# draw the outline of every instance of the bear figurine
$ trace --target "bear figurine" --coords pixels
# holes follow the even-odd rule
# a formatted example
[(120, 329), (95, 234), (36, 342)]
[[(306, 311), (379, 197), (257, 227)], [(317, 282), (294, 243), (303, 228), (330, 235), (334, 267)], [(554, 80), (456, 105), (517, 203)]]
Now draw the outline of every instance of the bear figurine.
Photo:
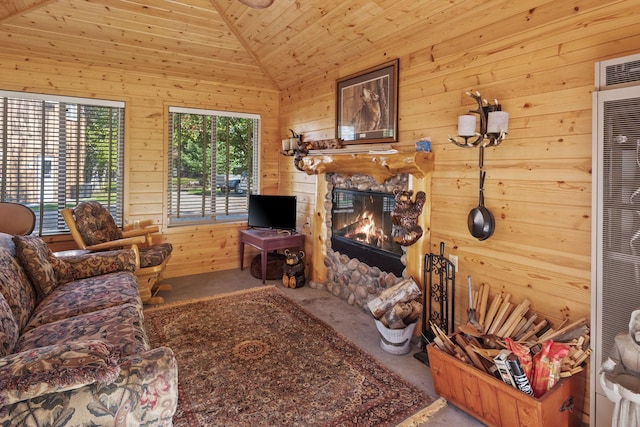
[(394, 192), (396, 203), (394, 209), (391, 214), (393, 227), (392, 232), (393, 241), (402, 246), (408, 246), (413, 244), (423, 235), (423, 231), (421, 227), (418, 223), (418, 218), (421, 213), (426, 200), (426, 194), (422, 191), (416, 192), (415, 201), (410, 200), (414, 191), (405, 191), (395, 190)]
[(282, 282), (285, 287), (292, 288), (298, 288), (304, 286), (305, 282), (305, 267), (302, 261), (305, 255), (303, 251), (299, 251), (298, 253), (291, 252), (287, 249), (285, 252), (286, 259), (283, 268), (283, 273)]

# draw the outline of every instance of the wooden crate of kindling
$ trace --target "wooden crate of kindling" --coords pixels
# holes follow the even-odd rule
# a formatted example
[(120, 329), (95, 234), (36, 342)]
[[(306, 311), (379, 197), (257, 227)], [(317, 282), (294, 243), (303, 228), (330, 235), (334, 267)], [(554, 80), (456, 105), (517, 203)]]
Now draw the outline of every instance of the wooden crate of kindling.
[(438, 349), (434, 344), (429, 344), (427, 349), (431, 371), (436, 392), (448, 401), (489, 426), (504, 427), (558, 427), (573, 426), (577, 427), (581, 425), (583, 391), (578, 389), (580, 382), (576, 375), (562, 379), (550, 390), (539, 398), (531, 397), (496, 378)]

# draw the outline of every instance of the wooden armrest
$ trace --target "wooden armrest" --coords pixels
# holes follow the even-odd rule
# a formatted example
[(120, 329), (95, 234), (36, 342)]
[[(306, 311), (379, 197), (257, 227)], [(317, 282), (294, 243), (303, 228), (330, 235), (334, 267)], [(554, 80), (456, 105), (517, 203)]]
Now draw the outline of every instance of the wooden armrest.
[(139, 223), (139, 227), (142, 228), (149, 227), (154, 225), (153, 219), (144, 219), (146, 220), (141, 220)]
[(159, 226), (155, 225), (157, 226), (152, 226), (136, 229), (131, 229), (123, 230), (122, 233), (124, 237), (145, 236), (150, 235), (148, 234), (158, 233), (159, 231)]
[(88, 246), (87, 245), (87, 249), (96, 251), (101, 250), (105, 250), (127, 246), (137, 245), (145, 243), (145, 239), (144, 236), (139, 236), (137, 237), (133, 237), (115, 240), (94, 245)]
[[(131, 231), (135, 229), (143, 229), (150, 228), (154, 226), (157, 227), (154, 223), (153, 219), (144, 219), (146, 220), (137, 221), (126, 224), (122, 227), (123, 231)], [(137, 226), (137, 228), (133, 227)]]

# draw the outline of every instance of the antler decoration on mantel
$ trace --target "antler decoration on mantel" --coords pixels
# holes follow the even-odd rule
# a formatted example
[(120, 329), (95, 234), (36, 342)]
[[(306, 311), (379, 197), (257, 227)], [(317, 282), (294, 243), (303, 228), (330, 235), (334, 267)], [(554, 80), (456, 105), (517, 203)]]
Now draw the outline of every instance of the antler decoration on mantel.
[(270, 6), (273, 2), (273, 0), (239, 0), (241, 3), (252, 8), (259, 9), (266, 8)]
[[(480, 118), (480, 127), (479, 132), (476, 132), (476, 117), (472, 115), (464, 115), (458, 117), (458, 136), (464, 139), (463, 143), (456, 139), (449, 136), (448, 140), (456, 145), (460, 147), (475, 147), (481, 144), (484, 146), (498, 146), (505, 138), (507, 133), (508, 119), (508, 113), (501, 111), (501, 106), (496, 98), (492, 106), (486, 99), (483, 100), (479, 92), (466, 92), (466, 94), (476, 100), (478, 106), (477, 110), (469, 110), (470, 113), (478, 114)], [(488, 142), (482, 142), (487, 138)], [(469, 139), (476, 137), (473, 141)]]

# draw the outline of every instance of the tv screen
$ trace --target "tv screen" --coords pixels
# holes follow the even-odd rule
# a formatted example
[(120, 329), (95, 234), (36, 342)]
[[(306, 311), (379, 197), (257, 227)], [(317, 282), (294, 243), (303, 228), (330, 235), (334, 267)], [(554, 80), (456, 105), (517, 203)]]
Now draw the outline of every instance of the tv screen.
[(248, 219), (248, 226), (256, 228), (264, 228), (288, 230), (296, 230), (296, 196), (266, 195), (249, 194)]

